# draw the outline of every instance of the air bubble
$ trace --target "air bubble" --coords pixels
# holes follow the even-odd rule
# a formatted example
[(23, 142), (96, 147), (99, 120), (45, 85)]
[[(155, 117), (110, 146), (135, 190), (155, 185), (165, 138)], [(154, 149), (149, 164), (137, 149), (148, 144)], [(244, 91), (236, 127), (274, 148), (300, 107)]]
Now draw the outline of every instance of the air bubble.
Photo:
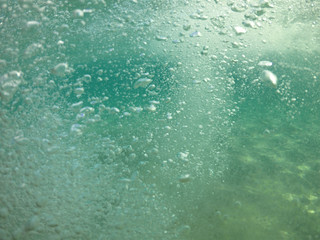
[(234, 29), (237, 35), (241, 35), (245, 33), (246, 33), (246, 29), (240, 26), (236, 26), (235, 28), (234, 26)]
[(84, 12), (82, 10), (78, 9), (76, 9), (76, 11), (75, 9), (73, 13), (74, 17), (76, 17), (80, 18), (84, 16)]
[(13, 71), (8, 74), (2, 75), (0, 78), (0, 96), (2, 101), (8, 102), (11, 100), (18, 89), (20, 85), (23, 81), (22, 74), (22, 72), (17, 71)]
[(155, 39), (159, 41), (167, 41), (167, 37), (163, 36), (156, 36)]
[(141, 87), (142, 88), (146, 88), (152, 81), (152, 79), (146, 78), (141, 78), (135, 82), (133, 87), (136, 89)]
[(40, 22), (36, 21), (28, 21), (27, 23), (27, 27), (30, 28), (34, 28), (40, 26)]
[(203, 35), (198, 31), (194, 31), (196, 32), (191, 33), (190, 36), (191, 37), (200, 37)]
[(109, 112), (113, 114), (119, 113), (120, 111), (118, 108), (114, 107), (110, 108), (110, 111)]
[(156, 107), (154, 104), (152, 104), (148, 106), (147, 109), (147, 110), (151, 112), (155, 112), (157, 108)]
[(77, 134), (78, 135), (82, 135), (82, 129), (81, 131), (82, 125), (78, 124), (73, 124), (71, 127), (71, 132)]
[(260, 61), (258, 64), (259, 66), (268, 67), (272, 66), (274, 64), (272, 62), (268, 61)]
[(67, 63), (60, 63), (56, 65), (51, 71), (52, 74), (62, 77), (66, 75), (69, 71), (70, 70)]
[(78, 95), (82, 95), (84, 92), (84, 88), (76, 88), (75, 90), (74, 88), (74, 93)]
[(94, 112), (94, 108), (90, 107), (85, 107), (81, 109), (80, 112), (81, 113), (89, 114)]
[(245, 21), (244, 20), (242, 24), (246, 27), (255, 28), (257, 28), (257, 27), (254, 21), (248, 20)]
[(272, 87), (276, 87), (277, 85), (277, 80), (278, 80), (276, 75), (270, 71), (268, 70), (264, 70), (262, 74), (262, 77), (261, 77), (263, 81), (270, 85), (270, 83)]
[(81, 101), (76, 103), (75, 103), (71, 105), (71, 107), (74, 111), (78, 111), (81, 107), (83, 105), (83, 101)]
[(191, 175), (189, 174), (185, 174), (181, 176), (180, 175), (179, 180), (182, 184), (183, 183), (189, 182), (191, 179)]
[(177, 155), (178, 158), (183, 161), (188, 161), (188, 158), (189, 152), (179, 152)]

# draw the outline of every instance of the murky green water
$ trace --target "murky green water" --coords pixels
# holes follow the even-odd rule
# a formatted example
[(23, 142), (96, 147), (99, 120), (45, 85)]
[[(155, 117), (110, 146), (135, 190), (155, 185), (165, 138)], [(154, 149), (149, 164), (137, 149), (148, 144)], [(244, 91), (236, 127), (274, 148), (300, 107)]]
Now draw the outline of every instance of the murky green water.
[(65, 2), (61, 1), (0, 1), (0, 195), (0, 240), (83, 239), (112, 240), (121, 239), (250, 240), (263, 239), (308, 240), (320, 239), (320, 160), (319, 89), (320, 85), (319, 16), (320, 4), (316, 1), (215, 1), (206, 0), (192, 1), (105, 1), (101, 0)]

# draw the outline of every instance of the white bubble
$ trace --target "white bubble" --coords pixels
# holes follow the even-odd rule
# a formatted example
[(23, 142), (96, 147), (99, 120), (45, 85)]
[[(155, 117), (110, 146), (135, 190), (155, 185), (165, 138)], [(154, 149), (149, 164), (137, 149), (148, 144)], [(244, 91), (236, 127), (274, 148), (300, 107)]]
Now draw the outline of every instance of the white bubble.
[(239, 2), (241, 3), (236, 3), (232, 5), (231, 10), (235, 12), (242, 12), (246, 10), (247, 9), (247, 5), (244, 3)]
[(75, 90), (74, 88), (74, 93), (78, 95), (82, 95), (84, 92), (84, 88), (76, 88)]
[(110, 113), (116, 114), (114, 113), (118, 113), (121, 111), (117, 108), (115, 107), (111, 107), (113, 108), (110, 108)]
[(264, 70), (262, 74), (262, 80), (268, 84), (270, 84), (273, 86), (271, 87), (275, 87), (277, 86), (277, 82), (278, 80), (276, 75), (270, 71), (268, 70)]
[(84, 12), (81, 10), (80, 9), (76, 9), (76, 11), (75, 9), (73, 13), (74, 17), (79, 17), (79, 18), (84, 16)]
[(155, 112), (157, 108), (156, 107), (156, 106), (152, 104), (146, 108), (148, 109), (146, 110), (153, 112)]
[(248, 20), (244, 21), (243, 20), (243, 25), (247, 27), (254, 28), (256, 28), (257, 27), (254, 21)]
[(40, 26), (40, 22), (36, 21), (28, 21), (27, 23), (27, 27), (30, 28), (32, 28)]
[(268, 67), (272, 66), (274, 64), (272, 62), (268, 61), (260, 61), (258, 64), (259, 66)]
[(90, 107), (85, 107), (81, 109), (80, 112), (81, 113), (85, 113), (89, 114), (94, 112), (94, 108)]
[(80, 102), (75, 103), (71, 105), (71, 108), (75, 111), (76, 111), (82, 106), (83, 102), (84, 101), (80, 101)]
[(189, 152), (179, 152), (177, 155), (177, 156), (180, 160), (187, 161), (188, 161), (188, 158)]
[(18, 89), (20, 85), (23, 81), (22, 74), (22, 72), (17, 71), (13, 71), (8, 74), (3, 74), (5, 75), (0, 76), (0, 96), (2, 101), (8, 102), (11, 100)]
[(77, 134), (77, 135), (81, 135), (82, 133), (82, 129), (81, 131), (82, 125), (78, 124), (73, 124), (71, 127), (71, 132)]
[(235, 28), (234, 26), (234, 29), (237, 35), (240, 35), (246, 33), (246, 29), (240, 26), (236, 26)]
[(167, 41), (167, 37), (163, 36), (156, 36), (155, 39), (159, 41)]
[(65, 74), (69, 72), (69, 68), (67, 63), (60, 63), (56, 65), (51, 71), (52, 74), (62, 77), (66, 75)]
[(194, 31), (196, 32), (191, 33), (190, 36), (191, 37), (200, 37), (203, 35), (198, 31)]
[(142, 88), (146, 88), (152, 81), (152, 79), (146, 78), (141, 78), (135, 82), (133, 87), (136, 89), (140, 87)]
[(80, 79), (87, 83), (90, 83), (92, 78), (91, 79), (91, 75), (87, 74), (86, 74)]

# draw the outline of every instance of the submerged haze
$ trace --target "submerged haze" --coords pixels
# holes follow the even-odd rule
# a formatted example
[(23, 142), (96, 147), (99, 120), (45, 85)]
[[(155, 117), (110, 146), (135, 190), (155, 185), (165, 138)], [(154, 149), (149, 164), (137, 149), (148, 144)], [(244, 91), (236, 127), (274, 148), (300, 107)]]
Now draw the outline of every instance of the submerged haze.
[(267, 240), (271, 239), (300, 240), (320, 239), (320, 124), (320, 54), (320, 2), (313, 0), (188, 0), (126, 0), (56, 1), (0, 0), (0, 240), (56, 240), (61, 239), (134, 240), (138, 239), (221, 240)]

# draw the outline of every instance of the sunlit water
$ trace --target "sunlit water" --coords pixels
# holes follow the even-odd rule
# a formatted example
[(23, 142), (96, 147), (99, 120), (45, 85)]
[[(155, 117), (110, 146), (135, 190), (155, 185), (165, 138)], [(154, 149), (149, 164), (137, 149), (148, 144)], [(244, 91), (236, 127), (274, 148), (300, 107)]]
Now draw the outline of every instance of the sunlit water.
[(319, 45), (319, 3), (315, 1), (177, 1), (173, 3), (165, 1), (72, 1), (19, 1), (1, 1), (0, 88), (0, 240), (77, 239), (188, 239), (192, 240), (257, 239), (320, 239), (320, 163), (319, 86), (320, 64)]

